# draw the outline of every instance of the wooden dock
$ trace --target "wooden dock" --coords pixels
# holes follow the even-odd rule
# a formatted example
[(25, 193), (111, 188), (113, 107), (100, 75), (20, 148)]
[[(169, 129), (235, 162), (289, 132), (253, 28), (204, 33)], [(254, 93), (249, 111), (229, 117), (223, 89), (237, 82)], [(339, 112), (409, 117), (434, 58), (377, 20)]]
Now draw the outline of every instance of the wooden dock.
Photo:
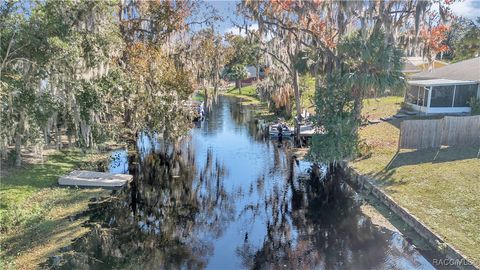
[(300, 121), (297, 115), (294, 120), (295, 122), (295, 135), (297, 139), (299, 139), (302, 145), (301, 141), (305, 141), (305, 142), (310, 139), (311, 139), (314, 134), (322, 134), (321, 130), (314, 126), (314, 124), (310, 121), (303, 121), (309, 119), (310, 115), (307, 110), (304, 110), (304, 111), (301, 116), (301, 120)]
[(313, 126), (309, 125), (301, 125), (300, 128), (299, 133), (299, 137), (302, 138), (306, 137), (309, 138), (313, 136), (316, 132), (316, 131)]
[(298, 141), (297, 142), (297, 146), (301, 148), (302, 147), (309, 145), (310, 143), (311, 138), (316, 134), (323, 134), (324, 132), (323, 128), (318, 128), (311, 124), (302, 124), (298, 127), (298, 131), (297, 137)]
[(101, 172), (87, 171), (79, 170), (75, 170), (70, 173), (59, 178), (58, 183), (62, 186), (67, 186), (90, 187), (98, 187), (112, 189), (117, 189), (122, 187), (134, 178), (132, 175), (124, 174), (116, 174)]

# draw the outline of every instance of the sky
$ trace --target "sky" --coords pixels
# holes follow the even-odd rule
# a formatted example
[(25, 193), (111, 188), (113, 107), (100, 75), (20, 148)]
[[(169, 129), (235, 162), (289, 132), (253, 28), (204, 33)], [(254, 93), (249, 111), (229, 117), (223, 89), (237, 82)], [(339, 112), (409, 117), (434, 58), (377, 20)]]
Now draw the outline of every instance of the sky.
[(458, 16), (466, 17), (466, 18), (474, 20), (474, 22), (477, 17), (480, 17), (480, 0), (466, 0), (462, 2), (457, 2), (453, 4), (452, 5), (452, 11)]
[(235, 27), (235, 24), (243, 25), (243, 17), (236, 15), (237, 5), (241, 1), (233, 0), (203, 0), (208, 4), (217, 10), (218, 14), (223, 17), (223, 21), (217, 22), (215, 26), (222, 35), (228, 32), (238, 34), (238, 28)]
[[(243, 24), (243, 17), (236, 15), (236, 5), (241, 1), (237, 0), (203, 0), (217, 10), (219, 15), (225, 19), (221, 22), (216, 22), (215, 28), (222, 34), (227, 33), (231, 33), (238, 34), (238, 28), (234, 27), (235, 23), (239, 24)], [(477, 16), (480, 17), (480, 0), (464, 0), (459, 2), (455, 2), (452, 6), (452, 10), (455, 15), (465, 17), (469, 19), (475, 20)], [(255, 24), (251, 27), (257, 27)]]

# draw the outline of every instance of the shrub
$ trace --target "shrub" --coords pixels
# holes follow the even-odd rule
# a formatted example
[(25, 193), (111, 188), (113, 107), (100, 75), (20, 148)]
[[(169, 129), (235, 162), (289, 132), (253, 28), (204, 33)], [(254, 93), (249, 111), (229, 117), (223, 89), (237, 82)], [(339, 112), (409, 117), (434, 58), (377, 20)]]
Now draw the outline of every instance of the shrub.
[(480, 115), (480, 98), (471, 97), (469, 104), (471, 108), (471, 114), (474, 115)]

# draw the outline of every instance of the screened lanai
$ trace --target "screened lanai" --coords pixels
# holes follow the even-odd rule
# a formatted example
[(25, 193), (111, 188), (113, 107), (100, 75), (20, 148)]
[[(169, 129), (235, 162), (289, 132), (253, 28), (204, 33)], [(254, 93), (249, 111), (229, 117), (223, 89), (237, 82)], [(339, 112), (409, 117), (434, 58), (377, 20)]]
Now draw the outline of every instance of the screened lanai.
[(427, 114), (444, 113), (468, 113), (471, 109), (469, 105), (471, 98), (480, 96), (479, 84), (475, 81), (467, 81), (444, 79), (432, 79), (428, 80), (417, 80), (409, 81), (409, 87), (406, 92), (405, 97), (405, 102), (413, 107), (413, 109)]

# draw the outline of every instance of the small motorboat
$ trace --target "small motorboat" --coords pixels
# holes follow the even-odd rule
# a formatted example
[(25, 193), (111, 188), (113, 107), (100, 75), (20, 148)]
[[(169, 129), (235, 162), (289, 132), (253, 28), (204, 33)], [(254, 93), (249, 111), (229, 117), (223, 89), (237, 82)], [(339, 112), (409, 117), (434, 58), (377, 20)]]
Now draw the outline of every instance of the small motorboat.
[(279, 133), (278, 132), (279, 129), (278, 128), (279, 125), (282, 125), (282, 135), (283, 137), (287, 137), (292, 136), (294, 132), (293, 129), (294, 128), (289, 128), (288, 126), (280, 124), (273, 124), (269, 126), (269, 133), (271, 137), (278, 137)]
[(193, 118), (193, 122), (199, 122), (204, 120), (205, 118), (204, 104), (202, 100), (202, 102), (196, 101), (188, 101), (186, 105), (190, 107), (190, 111), (191, 111)]

